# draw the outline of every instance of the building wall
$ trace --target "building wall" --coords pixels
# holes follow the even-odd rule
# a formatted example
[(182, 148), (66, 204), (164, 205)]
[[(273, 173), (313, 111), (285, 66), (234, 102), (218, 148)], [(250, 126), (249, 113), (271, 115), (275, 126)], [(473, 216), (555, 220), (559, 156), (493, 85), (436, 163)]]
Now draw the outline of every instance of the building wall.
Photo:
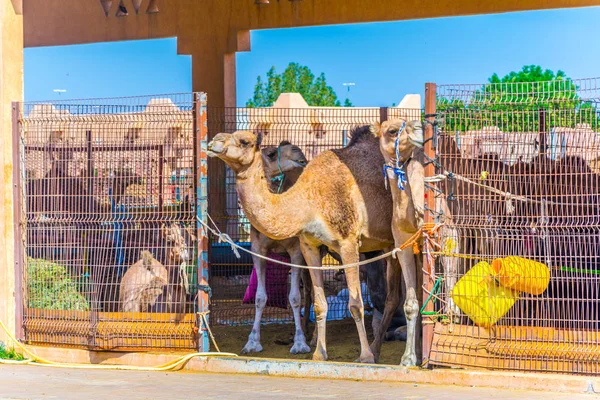
[[(10, 0), (0, 0), (0, 146), (0, 174), (1, 179), (0, 206), (0, 318), (13, 333), (15, 329), (15, 289), (14, 256), (13, 193), (12, 120), (11, 101), (21, 101), (23, 94), (23, 30), (22, 17), (16, 14)], [(4, 331), (0, 329), (0, 340), (6, 341), (7, 337)]]

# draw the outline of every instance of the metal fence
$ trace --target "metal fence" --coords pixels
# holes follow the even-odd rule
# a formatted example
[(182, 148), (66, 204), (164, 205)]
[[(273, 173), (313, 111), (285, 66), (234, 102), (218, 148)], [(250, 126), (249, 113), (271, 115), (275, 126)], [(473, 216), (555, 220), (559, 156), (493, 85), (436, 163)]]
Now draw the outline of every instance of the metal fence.
[(431, 103), (426, 112), (438, 111), (433, 142), (436, 174), (446, 173), (447, 178), (441, 182), (428, 184), (428, 195), (436, 199), (429, 216), (431, 222), (444, 223), (438, 235), (440, 248), (429, 248), (438, 261), (426, 277), (425, 289), (433, 294), (433, 313), (428, 314), (434, 324), (429, 361), (436, 365), (467, 366), (528, 371), (548, 371), (589, 374), (600, 374), (600, 267), (600, 179), (598, 164), (600, 153), (600, 80), (591, 79), (578, 81), (439, 86), (434, 110)]
[(205, 107), (202, 94), (181, 94), (165, 96), (15, 104), (14, 129), (19, 178), (17, 225), (20, 229), (18, 285), (23, 294), (19, 311), (24, 319), (19, 334), (26, 342), (78, 346), (94, 349), (144, 349), (153, 348), (196, 349), (200, 347), (196, 316), (196, 290), (198, 279), (198, 258), (196, 211), (198, 166), (199, 116)]
[[(208, 119), (209, 130), (216, 132), (233, 132), (237, 130), (248, 130), (263, 134), (263, 149), (278, 145), (284, 140), (300, 147), (309, 162), (322, 151), (344, 147), (348, 142), (353, 128), (400, 116), (413, 119), (421, 119), (421, 109), (381, 108), (335, 108), (311, 107), (307, 108), (229, 108), (221, 109), (209, 108)], [(211, 303), (211, 323), (222, 325), (236, 325), (251, 324), (254, 319), (255, 308), (253, 299), (256, 286), (251, 284), (253, 267), (251, 257), (243, 252), (238, 260), (228, 245), (221, 243), (214, 236), (211, 240), (210, 279), (213, 295)], [(211, 215), (222, 231), (227, 233), (242, 246), (250, 247), (250, 225), (239, 204), (235, 187), (235, 176), (228, 168), (215, 173), (225, 164), (218, 160), (211, 167), (210, 195), (211, 199)], [(268, 302), (263, 315), (263, 323), (293, 322), (292, 312), (287, 300), (289, 289), (289, 268), (267, 262), (267, 278)], [(325, 271), (325, 289), (329, 304), (328, 318), (334, 320), (344, 319), (350, 316), (347, 305), (347, 295), (343, 290), (346, 286), (344, 272)], [(363, 296), (367, 312), (372, 312), (373, 306), (370, 298), (366, 274), (362, 273)], [(336, 265), (339, 263), (328, 254), (323, 261), (323, 265)], [(315, 320), (311, 305), (310, 319)], [(284, 253), (284, 260), (289, 261)], [(307, 311), (302, 308), (302, 315)]]
[[(196, 222), (197, 215), (206, 220), (209, 214), (219, 227), (241, 245), (250, 248), (250, 226), (238, 204), (234, 176), (220, 160), (210, 160), (210, 182), (205, 162), (206, 134), (244, 129), (262, 133), (264, 151), (286, 140), (300, 147), (308, 161), (324, 150), (346, 146), (352, 128), (399, 116), (420, 119), (420, 109), (378, 108), (318, 108), (288, 109), (209, 108), (197, 94), (149, 97), (15, 104), (14, 125), (16, 159), (20, 160), (15, 171), (20, 187), (17, 194), (18, 256), (18, 285), (22, 294), (20, 336), (27, 342), (101, 349), (124, 350), (158, 348), (207, 348), (205, 329), (196, 313), (198, 304), (208, 311), (208, 282), (212, 291), (210, 323), (229, 326), (251, 324), (255, 313), (251, 281), (253, 267), (251, 258), (243, 252), (238, 259), (229, 246), (212, 237), (208, 241)], [(267, 267), (269, 301), (263, 315), (263, 323), (293, 321), (288, 302), (289, 270), (269, 263)], [(348, 318), (344, 272), (325, 272), (330, 320)], [(363, 277), (363, 292), (368, 312), (373, 309), (365, 273)], [(324, 264), (338, 263), (331, 255), (325, 256)], [(208, 215), (195, 205), (211, 206)], [(209, 269), (211, 276), (197, 277)], [(301, 312), (313, 314), (310, 308)]]

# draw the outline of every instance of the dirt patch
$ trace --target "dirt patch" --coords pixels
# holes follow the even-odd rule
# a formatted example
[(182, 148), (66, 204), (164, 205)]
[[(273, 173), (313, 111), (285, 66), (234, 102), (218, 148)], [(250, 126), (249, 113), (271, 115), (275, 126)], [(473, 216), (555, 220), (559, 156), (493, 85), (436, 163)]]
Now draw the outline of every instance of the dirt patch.
[[(359, 357), (360, 345), (355, 323), (351, 318), (339, 321), (328, 321), (327, 326), (327, 350), (330, 361), (353, 362)], [(294, 329), (294, 324), (269, 324), (261, 326), (261, 343), (264, 351), (252, 355), (253, 357), (268, 358), (299, 359), (312, 359), (312, 353), (295, 355), (289, 353), (293, 339)], [(212, 330), (221, 351), (240, 354), (243, 347), (251, 330), (251, 326), (213, 326)], [(399, 365), (405, 347), (405, 342), (393, 341), (395, 342), (384, 342), (381, 351), (380, 363), (384, 364)], [(370, 343), (372, 340), (371, 319), (367, 316), (365, 322)], [(311, 331), (315, 325), (310, 324)]]

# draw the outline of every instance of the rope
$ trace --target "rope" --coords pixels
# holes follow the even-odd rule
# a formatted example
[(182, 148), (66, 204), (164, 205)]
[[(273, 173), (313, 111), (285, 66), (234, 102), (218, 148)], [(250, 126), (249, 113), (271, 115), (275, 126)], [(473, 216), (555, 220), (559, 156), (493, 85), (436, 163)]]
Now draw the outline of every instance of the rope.
[[(11, 341), (17, 345), (24, 353), (30, 357), (29, 359), (17, 361), (11, 360), (4, 360), (0, 359), (0, 364), (17, 364), (41, 366), (60, 368), (80, 369), (101, 370), (120, 370), (143, 371), (168, 371), (180, 369), (186, 363), (193, 358), (200, 357), (228, 356), (237, 357), (238, 355), (233, 353), (213, 352), (203, 352), (191, 353), (164, 364), (152, 367), (142, 367), (127, 365), (98, 365), (71, 363), (63, 363), (51, 361), (38, 356), (18, 341), (8, 329), (4, 323), (0, 319), (0, 325), (3, 329)], [(209, 333), (217, 349), (216, 344), (209, 328)]]
[(405, 243), (389, 252), (360, 262), (335, 266), (311, 266), (294, 264), (270, 258), (254, 252), (236, 244), (229, 235), (221, 232), (208, 213), (207, 215), (215, 227), (215, 229), (211, 228), (207, 223), (197, 216), (197, 220), (206, 229), (214, 235), (219, 238), (219, 242), (224, 242), (229, 244), (238, 258), (240, 259), (239, 250), (270, 262), (294, 268), (320, 270), (343, 270), (368, 264), (391, 256), (397, 258), (396, 254), (413, 245), (413, 252), (420, 236), (430, 231), (433, 232), (438, 229), (441, 225), (426, 224), (418, 230)]
[(218, 353), (220, 353), (220, 350), (217, 344), (209, 325), (208, 321), (207, 316), (210, 312), (210, 310), (203, 312), (197, 312), (197, 315), (199, 315), (208, 331), (209, 335), (214, 346)]
[(278, 147), (277, 152), (277, 164), (279, 172), (279, 174), (271, 179), (272, 182), (279, 182), (279, 185), (276, 192), (278, 194), (280, 194), (286, 177), (281, 167), (280, 160), (280, 154), (281, 156), (280, 148), (282, 147)]
[(545, 205), (548, 204), (556, 204), (546, 200), (537, 200), (529, 198), (525, 196), (511, 194), (510, 192), (506, 192), (485, 184), (479, 183), (457, 174), (445, 170), (442, 174), (424, 178), (424, 183), (435, 183), (440, 182), (447, 178), (454, 179), (482, 188), (487, 191), (502, 196), (506, 199), (506, 210), (507, 214), (512, 214), (515, 209), (512, 200), (517, 200), (522, 202)]
[[(393, 178), (394, 175), (396, 177), (398, 189), (405, 190), (404, 184), (407, 183), (406, 173), (404, 169), (410, 158), (401, 165), (400, 164), (399, 141), (402, 133), (405, 130), (406, 124), (405, 120), (397, 133), (395, 143), (394, 145), (396, 158), (390, 161), (393, 165), (384, 164), (383, 169), (384, 181), (387, 190), (388, 180)], [(389, 175), (390, 171), (392, 176)]]

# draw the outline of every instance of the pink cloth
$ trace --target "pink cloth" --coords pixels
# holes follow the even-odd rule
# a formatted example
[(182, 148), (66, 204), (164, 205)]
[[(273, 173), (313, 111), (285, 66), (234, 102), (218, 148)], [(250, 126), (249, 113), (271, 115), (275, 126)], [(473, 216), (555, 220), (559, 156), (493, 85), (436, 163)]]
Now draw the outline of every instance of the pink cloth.
[[(288, 277), (289, 267), (268, 261), (266, 263), (266, 280), (267, 306), (287, 309)], [(255, 269), (253, 268), (250, 278), (249, 284), (246, 290), (243, 300), (243, 304), (247, 304), (254, 303), (257, 289), (257, 277)], [(285, 262), (290, 262), (290, 258), (270, 252), (266, 255), (270, 258)]]

